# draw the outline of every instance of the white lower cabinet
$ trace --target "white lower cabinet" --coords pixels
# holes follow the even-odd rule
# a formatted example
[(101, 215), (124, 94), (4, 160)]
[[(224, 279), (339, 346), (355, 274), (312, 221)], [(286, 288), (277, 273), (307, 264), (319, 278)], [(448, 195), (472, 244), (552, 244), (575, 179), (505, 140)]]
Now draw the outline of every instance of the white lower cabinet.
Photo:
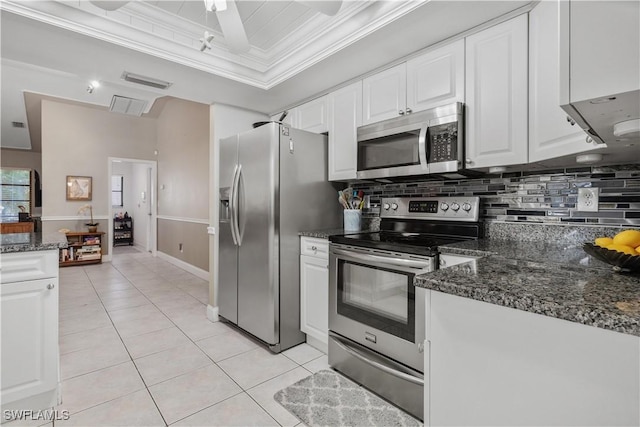
[(624, 334), (434, 291), (427, 291), (427, 305), (430, 309), (426, 318), (425, 367), (425, 425), (444, 426), (448, 425), (463, 426), (563, 425), (586, 426), (640, 425), (640, 337)]
[[(3, 270), (12, 271), (10, 282), (3, 275), (0, 287), (1, 327), (2, 346), (1, 351), (1, 392), (2, 410), (40, 410), (57, 406), (58, 394), (59, 369), (58, 330), (58, 250), (2, 254)], [(36, 269), (40, 274), (51, 277), (20, 281), (18, 270), (25, 270), (25, 277), (29, 278)], [(44, 269), (31, 268), (35, 264), (52, 267)], [(34, 258), (38, 258), (42, 261), (34, 264)]]
[(300, 276), (301, 314), (300, 325), (301, 331), (307, 334), (307, 342), (322, 351), (326, 353), (328, 341), (328, 306), (329, 290), (328, 255), (327, 251), (328, 241), (324, 239), (301, 237)]

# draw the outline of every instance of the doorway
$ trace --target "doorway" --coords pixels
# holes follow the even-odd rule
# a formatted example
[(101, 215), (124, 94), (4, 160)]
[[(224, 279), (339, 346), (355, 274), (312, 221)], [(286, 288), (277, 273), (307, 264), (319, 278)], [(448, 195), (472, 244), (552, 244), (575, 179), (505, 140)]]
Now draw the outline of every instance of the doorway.
[(114, 244), (120, 244), (114, 237), (114, 223), (122, 224), (122, 221), (115, 221), (115, 218), (128, 219), (126, 223), (127, 229), (125, 233), (119, 232), (118, 237), (125, 236), (125, 241), (127, 245), (129, 241), (126, 236), (131, 236), (130, 244), (142, 251), (149, 252), (156, 257), (157, 249), (157, 204), (156, 195), (157, 161), (109, 157), (108, 161), (109, 187), (109, 243), (110, 253), (113, 252)]

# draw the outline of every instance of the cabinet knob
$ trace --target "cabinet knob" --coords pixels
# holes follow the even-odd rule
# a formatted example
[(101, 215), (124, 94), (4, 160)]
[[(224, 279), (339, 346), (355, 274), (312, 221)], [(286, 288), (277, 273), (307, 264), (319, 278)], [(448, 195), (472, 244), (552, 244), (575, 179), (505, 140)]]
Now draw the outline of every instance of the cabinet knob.
[(474, 163), (471, 159), (467, 158), (466, 160), (465, 158), (465, 163), (468, 165), (473, 165)]
[(407, 108), (406, 110), (406, 114), (410, 114), (412, 113), (412, 109), (411, 108)]
[(586, 143), (590, 144), (594, 142), (593, 138), (589, 136), (587, 136), (586, 139), (585, 138)]
[(317, 248), (316, 246), (312, 246), (311, 249), (315, 254), (317, 252)]
[(418, 349), (419, 353), (423, 353), (424, 351), (424, 343), (418, 343)]
[(405, 113), (405, 111), (403, 110), (399, 110), (399, 115), (404, 115)]
[(55, 288), (55, 285), (53, 284), (48, 284), (47, 287), (48, 290), (51, 290)]

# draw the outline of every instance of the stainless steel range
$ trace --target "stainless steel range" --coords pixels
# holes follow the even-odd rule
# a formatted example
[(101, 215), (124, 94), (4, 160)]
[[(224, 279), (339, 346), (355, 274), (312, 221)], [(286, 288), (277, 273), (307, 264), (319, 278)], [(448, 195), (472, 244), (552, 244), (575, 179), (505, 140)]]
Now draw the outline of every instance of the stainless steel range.
[(425, 290), (413, 286), (414, 276), (438, 269), (438, 245), (482, 237), (482, 228), (479, 222), (479, 197), (435, 197), (431, 198), (387, 198), (382, 200), (380, 231), (330, 237), (329, 269), (330, 273), (329, 306), (329, 365), (423, 420), (424, 384)]

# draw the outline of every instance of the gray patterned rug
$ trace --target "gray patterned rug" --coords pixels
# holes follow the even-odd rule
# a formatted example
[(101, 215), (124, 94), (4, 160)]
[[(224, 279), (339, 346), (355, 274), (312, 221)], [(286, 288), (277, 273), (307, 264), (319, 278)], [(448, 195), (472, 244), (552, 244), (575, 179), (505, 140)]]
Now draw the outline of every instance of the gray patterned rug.
[(420, 426), (423, 425), (416, 419), (343, 376), (332, 370), (322, 370), (276, 393), (274, 399), (309, 427), (326, 426)]

